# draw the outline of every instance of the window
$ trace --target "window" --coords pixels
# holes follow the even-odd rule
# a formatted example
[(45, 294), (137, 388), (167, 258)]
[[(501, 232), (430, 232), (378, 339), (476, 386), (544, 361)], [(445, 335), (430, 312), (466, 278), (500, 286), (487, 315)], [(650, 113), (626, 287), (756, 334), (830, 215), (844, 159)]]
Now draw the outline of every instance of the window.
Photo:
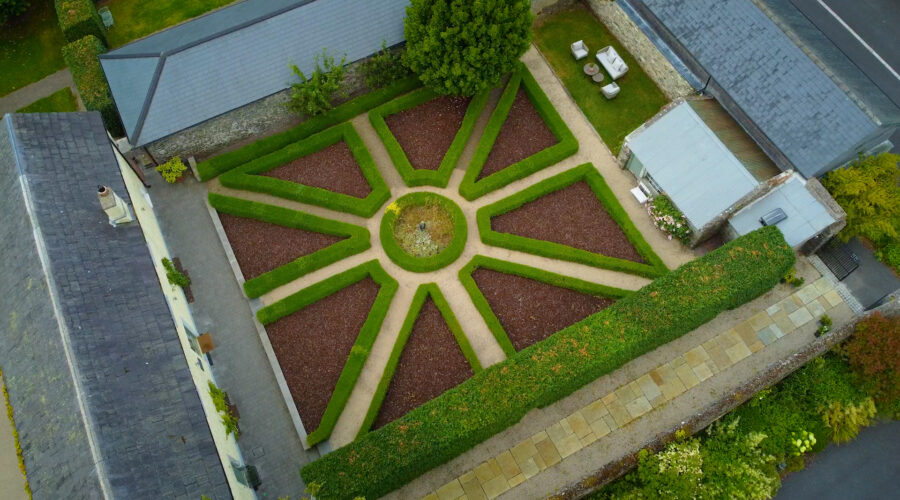
[(244, 467), (238, 464), (231, 458), (230, 463), (233, 472), (238, 482), (243, 485), (249, 487), (249, 483), (247, 478), (246, 471)]

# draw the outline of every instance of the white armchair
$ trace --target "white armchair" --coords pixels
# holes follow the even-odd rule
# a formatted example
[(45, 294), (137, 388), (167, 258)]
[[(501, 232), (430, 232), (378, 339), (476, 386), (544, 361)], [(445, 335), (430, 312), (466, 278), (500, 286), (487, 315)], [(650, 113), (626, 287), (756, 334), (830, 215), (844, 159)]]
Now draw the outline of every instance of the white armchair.
[(615, 98), (619, 93), (621, 88), (614, 82), (601, 87), (601, 91), (605, 98), (608, 100)]
[(571, 49), (572, 53), (576, 60), (582, 59), (588, 55), (589, 51), (582, 39), (571, 44)]
[(598, 61), (610, 75), (614, 81), (618, 79), (628, 71), (628, 67), (612, 46), (608, 46), (601, 49), (595, 54)]

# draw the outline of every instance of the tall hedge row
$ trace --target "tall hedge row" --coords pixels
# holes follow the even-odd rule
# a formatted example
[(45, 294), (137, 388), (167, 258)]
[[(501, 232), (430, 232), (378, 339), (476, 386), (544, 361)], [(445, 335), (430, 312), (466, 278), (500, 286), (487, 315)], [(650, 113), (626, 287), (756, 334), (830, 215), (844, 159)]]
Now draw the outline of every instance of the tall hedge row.
[(92, 0), (54, 0), (55, 7), (61, 31), (68, 42), (74, 42), (92, 34), (106, 44), (107, 40), (103, 23)]
[(305, 466), (300, 473), (307, 484), (315, 483), (323, 485), (316, 498), (379, 497), (401, 486), (427, 471), (448, 461), (517, 422), (531, 410), (549, 405), (633, 359), (681, 336), (707, 322), (723, 311), (737, 307), (772, 288), (793, 264), (796, 257), (776, 227), (766, 227), (738, 239), (669, 273), (604, 310), (480, 372), (470, 379), (386, 426)]
[(99, 60), (98, 56), (106, 51), (106, 47), (102, 41), (93, 35), (89, 35), (64, 46), (62, 50), (63, 57), (73, 77), (76, 86), (86, 109), (100, 111), (106, 128), (115, 137), (120, 137), (125, 135), (123, 126), (120, 120), (112, 94)]

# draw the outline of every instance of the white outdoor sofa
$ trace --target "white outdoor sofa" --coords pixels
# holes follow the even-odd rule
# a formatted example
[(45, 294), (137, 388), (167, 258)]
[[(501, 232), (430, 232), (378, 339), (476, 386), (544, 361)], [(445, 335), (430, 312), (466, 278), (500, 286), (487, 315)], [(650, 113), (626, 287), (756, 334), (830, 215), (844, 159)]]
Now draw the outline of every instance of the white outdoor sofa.
[(576, 60), (580, 60), (589, 55), (589, 51), (582, 39), (571, 44), (571, 49), (572, 53)]
[(628, 70), (628, 67), (612, 46), (608, 46), (601, 49), (595, 54), (598, 61), (610, 75), (614, 81), (624, 75)]

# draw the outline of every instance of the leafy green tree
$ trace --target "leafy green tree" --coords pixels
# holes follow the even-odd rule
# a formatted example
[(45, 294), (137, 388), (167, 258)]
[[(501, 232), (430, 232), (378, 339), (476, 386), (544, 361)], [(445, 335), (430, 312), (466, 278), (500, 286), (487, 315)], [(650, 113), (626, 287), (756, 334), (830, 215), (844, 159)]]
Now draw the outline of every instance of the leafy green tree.
[(900, 238), (900, 170), (898, 166), (900, 155), (884, 153), (875, 156), (862, 157), (848, 166), (828, 173), (823, 180), (823, 185), (847, 214), (847, 225), (839, 235), (845, 242), (855, 236), (863, 236), (877, 243), (885, 240)]
[(23, 14), (27, 9), (30, 3), (29, 0), (0, 0), (0, 25), (4, 24), (11, 18)]
[(380, 88), (406, 77), (410, 74), (410, 70), (404, 64), (402, 60), (402, 52), (388, 49), (385, 41), (383, 41), (381, 50), (370, 58), (361, 64), (361, 70), (364, 75), (367, 86), (371, 88)]
[(412, 0), (405, 22), (405, 34), (407, 42), (405, 63), (429, 87), (441, 94), (458, 95), (473, 95), (498, 83), (504, 75), (512, 70), (520, 57), (529, 47), (532, 37), (532, 17), (530, 0)]
[(339, 63), (335, 64), (334, 58), (327, 54), (327, 49), (321, 55), (317, 54), (315, 58), (315, 67), (309, 78), (294, 64), (290, 65), (293, 72), (301, 81), (292, 85), (292, 92), (288, 107), (297, 114), (311, 116), (315, 116), (333, 108), (332, 101), (335, 95), (347, 96), (342, 87), (345, 74), (345, 68), (346, 56), (344, 55)]

